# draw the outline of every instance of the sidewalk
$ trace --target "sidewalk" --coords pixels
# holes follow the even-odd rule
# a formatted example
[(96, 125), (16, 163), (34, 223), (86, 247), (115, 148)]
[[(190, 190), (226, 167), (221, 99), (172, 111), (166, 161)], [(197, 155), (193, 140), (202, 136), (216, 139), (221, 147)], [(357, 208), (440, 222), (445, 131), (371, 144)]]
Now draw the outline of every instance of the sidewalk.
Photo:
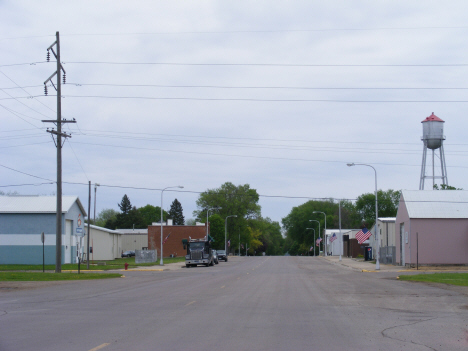
[(339, 261), (339, 256), (331, 256), (323, 257), (322, 255), (321, 259), (324, 259), (335, 265), (340, 265), (356, 271), (365, 272), (422, 272), (420, 273), (429, 272), (468, 272), (468, 266), (419, 266), (419, 269), (399, 266), (397, 265), (380, 264), (380, 270), (376, 270), (374, 261), (365, 261), (362, 259), (343, 257), (341, 261)]
[(365, 261), (362, 259), (358, 259), (343, 257), (341, 261), (339, 261), (339, 256), (329, 256), (323, 257), (322, 255), (321, 259), (324, 259), (335, 265), (340, 265), (346, 267), (355, 271), (366, 272), (392, 272), (407, 271), (411, 271), (411, 269), (405, 269), (404, 267), (384, 264), (380, 264), (380, 270), (375, 270), (376, 264), (372, 261)]

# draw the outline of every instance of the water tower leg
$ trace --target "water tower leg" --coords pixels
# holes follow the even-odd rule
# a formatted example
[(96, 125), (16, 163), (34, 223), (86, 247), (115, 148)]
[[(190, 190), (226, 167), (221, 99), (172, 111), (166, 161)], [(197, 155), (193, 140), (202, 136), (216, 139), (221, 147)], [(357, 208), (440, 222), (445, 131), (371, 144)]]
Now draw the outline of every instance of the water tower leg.
[(425, 173), (426, 163), (427, 147), (427, 143), (428, 142), (424, 141), (423, 152), (422, 159), (421, 174), (420, 179), (420, 183), (419, 190), (424, 190)]
[(442, 184), (448, 185), (447, 173), (446, 168), (445, 155), (443, 147), (443, 142), (440, 148), (440, 154), (441, 168), (442, 180)]
[(434, 189), (435, 183), (435, 151), (436, 150), (432, 149), (432, 175), (433, 185), (432, 189)]

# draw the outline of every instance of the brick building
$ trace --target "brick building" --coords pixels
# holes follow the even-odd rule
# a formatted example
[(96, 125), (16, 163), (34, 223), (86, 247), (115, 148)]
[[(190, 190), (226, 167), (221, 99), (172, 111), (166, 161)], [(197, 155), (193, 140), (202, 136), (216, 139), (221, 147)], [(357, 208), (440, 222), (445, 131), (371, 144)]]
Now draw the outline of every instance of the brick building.
[[(193, 239), (203, 239), (206, 235), (206, 224), (191, 226), (181, 225), (163, 225), (163, 242), (169, 234), (169, 237), (163, 246), (163, 257), (169, 257), (172, 255), (180, 257), (186, 255), (186, 249), (184, 249), (184, 242), (188, 241), (189, 237)], [(157, 250), (157, 257), (160, 258), (161, 232), (161, 226), (156, 224), (154, 225), (148, 226), (148, 246), (149, 250)]]

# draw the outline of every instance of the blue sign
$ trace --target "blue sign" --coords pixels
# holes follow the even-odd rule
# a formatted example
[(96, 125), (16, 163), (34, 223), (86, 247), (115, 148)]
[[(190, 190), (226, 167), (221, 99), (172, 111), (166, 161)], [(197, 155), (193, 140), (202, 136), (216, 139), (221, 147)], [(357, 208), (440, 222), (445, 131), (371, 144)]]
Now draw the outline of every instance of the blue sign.
[(76, 233), (83, 233), (83, 228), (81, 228), (77, 227), (76, 229)]

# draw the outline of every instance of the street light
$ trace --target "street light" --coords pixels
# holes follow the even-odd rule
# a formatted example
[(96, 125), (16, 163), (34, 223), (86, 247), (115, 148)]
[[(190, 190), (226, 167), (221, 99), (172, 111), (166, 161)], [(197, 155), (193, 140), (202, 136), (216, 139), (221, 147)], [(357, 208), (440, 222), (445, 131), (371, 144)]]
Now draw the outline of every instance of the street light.
[[(305, 230), (310, 229), (314, 230), (314, 243), (315, 241), (315, 229), (313, 228), (305, 228), (307, 229)], [(315, 248), (314, 250), (314, 257), (315, 255)], [(309, 251), (310, 253), (310, 250)]]
[[(95, 183), (94, 186), (94, 209), (93, 224), (96, 225), (95, 221), (96, 213), (96, 197), (97, 187), (101, 185), (99, 183)], [(89, 225), (88, 227), (87, 248), (87, 268), (89, 271), (89, 248), (90, 238), (90, 234)], [(91, 194), (89, 194), (90, 199), (91, 198)], [(89, 221), (89, 216), (88, 218), (88, 223)], [(89, 213), (88, 216), (90, 215)]]
[[(320, 222), (317, 220), (310, 220), (308, 221), (313, 221), (318, 223), (319, 227), (319, 239), (320, 237)], [(314, 257), (315, 255), (315, 246), (314, 247)], [(316, 245), (315, 241), (315, 237), (314, 239), (314, 246), (315, 244)], [(319, 247), (320, 249), (320, 246)]]
[(230, 216), (226, 216), (225, 221), (225, 251), (226, 255), (228, 254), (227, 251), (227, 241), (226, 243), (227, 235), (227, 219), (230, 217), (237, 217), (237, 215), (228, 215)]
[(172, 186), (162, 189), (161, 194), (161, 215), (160, 219), (161, 229), (161, 239), (160, 254), (161, 252), (160, 264), (161, 266), (165, 265), (163, 263), (163, 193), (166, 189), (173, 188), (183, 188), (185, 187), (178, 185), (180, 186)]
[(313, 211), (313, 213), (320, 213), (324, 215), (325, 219), (325, 226), (324, 231), (325, 229), (324, 240), (323, 246), (324, 250), (324, 256), (327, 256), (327, 246), (326, 229), (326, 214), (324, 212), (318, 211)]
[(223, 208), (219, 207), (214, 207), (212, 208), (208, 208), (207, 211), (206, 232), (206, 240), (209, 241), (208, 225), (209, 223), (208, 219), (209, 217), (209, 211), (214, 210), (218, 210)]
[(376, 264), (376, 270), (380, 270), (380, 236), (377, 229), (378, 225), (378, 212), (377, 183), (377, 174), (376, 170), (373, 166), (366, 164), (361, 164), (349, 163), (346, 165), (350, 167), (353, 166), (358, 165), (370, 167), (374, 170), (375, 174), (375, 231), (374, 235), (377, 242)]

